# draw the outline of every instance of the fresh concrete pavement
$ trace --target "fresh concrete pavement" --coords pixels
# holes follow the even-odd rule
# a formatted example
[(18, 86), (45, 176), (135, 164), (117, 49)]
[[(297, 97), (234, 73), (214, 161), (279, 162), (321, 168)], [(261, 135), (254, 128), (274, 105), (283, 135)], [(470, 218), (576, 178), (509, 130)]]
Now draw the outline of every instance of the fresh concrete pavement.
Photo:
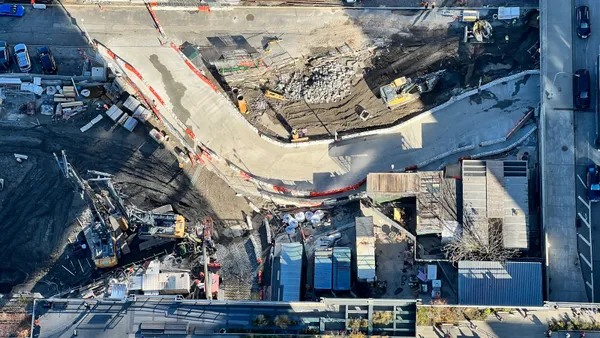
[[(90, 35), (110, 48), (137, 68), (164, 100), (168, 108), (206, 145), (222, 157), (231, 161), (241, 168), (259, 177), (278, 179), (287, 184), (313, 190), (329, 190), (354, 184), (363, 179), (368, 171), (390, 170), (392, 163), (397, 169), (409, 166), (465, 144), (490, 140), (504, 136), (529, 109), (538, 105), (538, 76), (532, 76), (525, 82), (518, 80), (496, 86), (482, 93), (481, 97), (458, 102), (431, 116), (412, 123), (396, 134), (350, 140), (334, 146), (318, 145), (301, 148), (284, 148), (262, 140), (235, 114), (240, 114), (219, 94), (214, 92), (188, 69), (176, 52), (167, 46), (161, 46), (152, 21), (145, 9), (132, 9), (107, 8), (101, 11), (93, 7), (68, 7), (69, 13), (76, 22), (83, 22)], [(292, 9), (288, 10), (260, 8), (261, 20), (256, 9), (242, 9), (227, 12), (228, 28), (222, 23), (218, 25), (211, 13), (157, 12), (161, 25), (169, 36), (171, 28), (181, 40), (193, 41), (205, 35), (196, 33), (200, 27), (216, 26), (233, 33), (252, 31), (273, 33), (279, 31), (292, 32), (307, 26), (311, 22), (322, 25), (333, 22), (350, 20), (344, 10)], [(285, 13), (287, 17), (272, 22), (264, 18), (276, 17)], [(235, 186), (239, 182), (239, 178), (229, 177), (229, 183)], [(378, 156), (378, 152), (387, 155), (385, 160)], [(349, 31), (356, 31), (350, 23)], [(408, 142), (398, 143), (404, 137)], [(379, 149), (385, 143), (386, 151)], [(458, 123), (458, 127), (448, 125)]]
[(572, 74), (573, 70), (571, 59), (573, 26), (571, 1), (554, 1), (542, 0), (540, 4), (541, 16), (541, 45), (542, 107), (540, 117), (540, 146), (542, 181), (542, 220), (545, 237), (546, 272), (546, 291), (549, 300), (572, 301), (588, 301), (592, 285), (586, 287), (580, 266), (577, 243), (577, 231), (575, 227), (576, 208), (575, 185), (575, 140), (573, 124)]

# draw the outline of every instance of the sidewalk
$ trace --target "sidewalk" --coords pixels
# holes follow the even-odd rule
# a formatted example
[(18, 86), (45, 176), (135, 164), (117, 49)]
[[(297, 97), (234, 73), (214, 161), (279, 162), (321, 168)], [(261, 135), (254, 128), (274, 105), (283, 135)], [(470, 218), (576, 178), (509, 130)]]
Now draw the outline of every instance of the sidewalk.
[[(560, 310), (556, 311), (528, 311), (528, 318), (524, 318), (521, 314), (516, 311), (514, 315), (502, 314), (503, 320), (501, 323), (493, 314), (487, 321), (472, 321), (477, 326), (474, 330), (467, 321), (460, 322), (458, 326), (440, 329), (428, 326), (427, 327), (421, 326), (417, 327), (417, 337), (424, 338), (444, 338), (444, 334), (449, 333), (453, 338), (464, 337), (501, 338), (530, 337), (545, 337), (545, 333), (548, 329), (548, 322), (558, 318), (572, 317), (571, 311)], [(600, 322), (600, 313), (595, 315), (583, 314), (576, 319)], [(600, 332), (586, 332), (586, 338), (600, 337)], [(551, 337), (564, 338), (566, 332), (554, 332)], [(571, 338), (579, 338), (581, 333), (580, 331), (570, 331)]]

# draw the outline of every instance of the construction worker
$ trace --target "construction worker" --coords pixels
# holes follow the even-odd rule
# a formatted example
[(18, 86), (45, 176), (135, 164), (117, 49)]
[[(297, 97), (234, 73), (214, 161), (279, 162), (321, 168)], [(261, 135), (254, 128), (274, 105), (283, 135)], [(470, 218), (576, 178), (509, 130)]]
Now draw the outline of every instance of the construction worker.
[(425, 2), (424, 4), (424, 8), (427, 9), (429, 8), (429, 2)]
[(435, 9), (436, 4), (435, 0), (432, 4), (432, 10)]
[(507, 35), (505, 35), (505, 40), (507, 44), (509, 41), (509, 36)]

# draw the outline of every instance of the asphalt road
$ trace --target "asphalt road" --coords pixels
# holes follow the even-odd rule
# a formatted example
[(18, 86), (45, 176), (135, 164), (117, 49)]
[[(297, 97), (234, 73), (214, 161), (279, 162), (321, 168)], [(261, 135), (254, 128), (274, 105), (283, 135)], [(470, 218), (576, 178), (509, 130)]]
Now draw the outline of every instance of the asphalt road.
[(14, 58), (13, 48), (16, 44), (23, 43), (27, 45), (32, 65), (32, 74), (42, 73), (42, 68), (37, 55), (37, 48), (44, 46), (48, 46), (53, 54), (57, 65), (59, 75), (82, 75), (84, 59), (84, 52), (89, 54), (91, 50), (84, 35), (62, 7), (56, 6), (49, 7), (45, 10), (37, 10), (25, 5), (25, 14), (22, 18), (8, 17), (0, 17), (0, 40), (7, 42), (11, 49), (13, 60), (10, 70), (1, 72), (20, 72)]
[[(591, 96), (591, 106), (589, 110), (574, 112), (576, 153), (576, 173), (584, 182), (586, 178), (586, 169), (588, 165), (593, 163), (600, 164), (600, 152), (595, 145), (597, 126), (596, 113), (599, 101), (598, 75), (598, 57), (600, 53), (600, 13), (600, 2), (591, 0), (574, 0), (573, 13), (576, 7), (584, 5), (590, 7), (592, 32), (588, 39), (582, 39), (578, 37), (575, 30), (577, 26), (575, 17), (573, 17), (574, 22), (573, 31), (573, 70), (585, 68), (590, 71), (592, 87)], [(585, 222), (582, 222), (578, 232), (585, 238), (578, 241), (579, 251), (589, 260), (590, 254), (593, 258), (592, 265), (594, 271), (600, 271), (600, 258), (598, 254), (600, 250), (600, 203), (591, 203), (591, 212), (582, 201), (577, 201), (577, 210), (586, 220), (591, 217), (591, 237), (592, 251), (590, 252), (589, 246), (585, 241), (589, 242), (589, 231), (586, 227)], [(587, 202), (586, 189), (580, 179), (576, 177), (576, 187), (577, 195), (582, 197)], [(600, 274), (596, 274), (593, 281), (594, 291), (594, 301), (598, 300), (600, 296)], [(591, 275), (586, 263), (582, 261), (582, 267), (586, 280), (590, 280)]]

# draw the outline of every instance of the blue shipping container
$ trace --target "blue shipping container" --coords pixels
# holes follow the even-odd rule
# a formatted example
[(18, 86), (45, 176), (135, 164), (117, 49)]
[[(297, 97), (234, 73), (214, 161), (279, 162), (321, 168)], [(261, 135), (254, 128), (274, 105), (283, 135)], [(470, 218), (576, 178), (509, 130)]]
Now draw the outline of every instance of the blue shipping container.
[(333, 250), (333, 291), (345, 291), (350, 290), (351, 282), (351, 249), (346, 247), (335, 247)]

